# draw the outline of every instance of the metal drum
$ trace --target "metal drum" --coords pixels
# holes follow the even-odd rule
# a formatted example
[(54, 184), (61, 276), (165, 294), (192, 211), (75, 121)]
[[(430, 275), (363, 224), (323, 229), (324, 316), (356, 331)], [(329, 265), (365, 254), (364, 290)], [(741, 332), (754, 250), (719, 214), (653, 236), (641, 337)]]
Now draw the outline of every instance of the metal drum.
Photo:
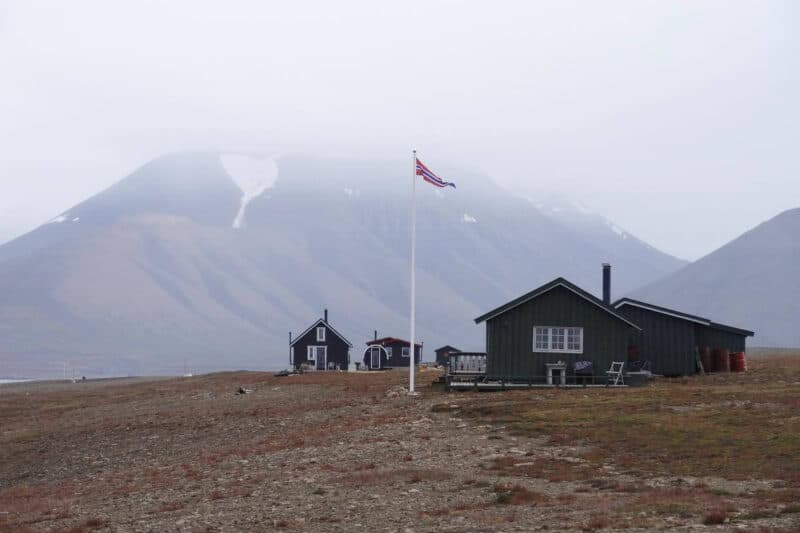
[(746, 359), (745, 352), (734, 352), (730, 354), (730, 368), (732, 372), (746, 372)]

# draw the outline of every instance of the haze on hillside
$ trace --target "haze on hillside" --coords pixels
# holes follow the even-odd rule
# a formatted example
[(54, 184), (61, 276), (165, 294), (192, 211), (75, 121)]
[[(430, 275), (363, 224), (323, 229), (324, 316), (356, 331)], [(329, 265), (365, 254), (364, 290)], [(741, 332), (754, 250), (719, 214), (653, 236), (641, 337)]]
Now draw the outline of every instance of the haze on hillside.
[(305, 153), (374, 161), (402, 159), (416, 146), (431, 166), (452, 168), (456, 182), (460, 168), (490, 176), (499, 184), (533, 200), (557, 195), (567, 203), (588, 206), (655, 247), (682, 258), (697, 259), (781, 211), (797, 206), (800, 195), (800, 134), (797, 2), (497, 2), (299, 2), (32, 2), (11, 0), (0, 3), (0, 158), (0, 243), (22, 234), (97, 193), (162, 153), (190, 150), (254, 150), (269, 153)]
[[(408, 331), (409, 258), (407, 205), (398, 199), (408, 197), (405, 160), (368, 162), (303, 156), (221, 154), (210, 152), (187, 152), (165, 155), (149, 162), (112, 187), (63, 212), (35, 230), (0, 247), (0, 351), (5, 373), (27, 376), (50, 376), (66, 362), (88, 375), (109, 375), (178, 373), (185, 363), (194, 371), (279, 368), (288, 364), (287, 332), (299, 333), (328, 308), (332, 325), (353, 343), (352, 361), (359, 361), (375, 329), (382, 335), (405, 336)], [(473, 351), (483, 349), (483, 330), (471, 320), (482, 312), (562, 274), (596, 292), (600, 290), (600, 263), (614, 262), (614, 288), (620, 295), (674, 272), (686, 264), (651, 247), (602, 217), (566, 206), (538, 205), (495, 186), (486, 175), (461, 173), (458, 191), (418, 188), (417, 339), (424, 343), (423, 357), (430, 361), (433, 349), (448, 342)]]

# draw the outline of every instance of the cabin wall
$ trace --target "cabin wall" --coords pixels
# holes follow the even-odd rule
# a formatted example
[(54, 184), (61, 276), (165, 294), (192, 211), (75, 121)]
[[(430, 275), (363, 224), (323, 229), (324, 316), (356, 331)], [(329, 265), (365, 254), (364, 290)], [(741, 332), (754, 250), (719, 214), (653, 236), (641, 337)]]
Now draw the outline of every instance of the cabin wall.
[[(580, 360), (592, 360), (595, 379), (605, 379), (605, 372), (610, 368), (612, 361), (627, 361), (627, 346), (635, 329), (594, 304), (563, 287), (558, 286), (536, 298), (491, 319), (486, 322), (487, 378), (492, 379), (543, 381), (546, 371), (545, 363), (563, 361), (567, 364), (567, 375), (574, 375), (574, 362)], [(579, 354), (535, 352), (533, 348), (533, 326), (551, 326), (582, 327), (584, 331), (583, 352)]]
[[(381, 344), (383, 347), (392, 351), (392, 355), (390, 359), (382, 349), (380, 355), (381, 359), (381, 368), (409, 368), (410, 357), (402, 357), (402, 347), (411, 345), (408, 343), (395, 342), (391, 343)], [(370, 354), (366, 347), (362, 357), (363, 364), (369, 368), (370, 364)], [(422, 346), (416, 348), (415, 353), (415, 359), (418, 365), (421, 360)]]
[[(411, 345), (407, 343), (394, 342), (396, 343), (386, 344), (385, 347), (392, 347), (392, 358), (387, 360), (382, 360), (383, 367), (388, 368), (408, 367), (411, 359), (410, 356), (406, 358), (402, 357), (402, 347), (406, 346), (406, 347)], [(415, 360), (418, 365), (421, 358), (421, 347), (416, 347), (415, 352)]]
[(455, 353), (459, 353), (459, 350), (455, 349), (445, 349), (441, 350), (435, 351), (435, 359), (436, 363), (443, 366), (447, 366), (449, 359), (451, 354)]
[(707, 346), (711, 348), (727, 349), (731, 352), (744, 352), (746, 344), (746, 336), (697, 324), (695, 329), (698, 346), (702, 347)]
[(294, 367), (298, 369), (300, 365), (308, 362), (307, 355), (307, 346), (327, 346), (327, 362), (332, 362), (339, 365), (340, 370), (347, 370), (349, 362), (349, 345), (344, 341), (329, 328), (326, 326), (326, 339), (323, 343), (316, 340), (316, 326), (304, 335), (294, 341)]
[(691, 375), (697, 373), (695, 353), (695, 348), (697, 344), (695, 337), (695, 323), (637, 307), (629, 305), (623, 305), (616, 310), (642, 329), (634, 338), (633, 344), (638, 348), (640, 361), (650, 361), (650, 370), (654, 373), (668, 376)]

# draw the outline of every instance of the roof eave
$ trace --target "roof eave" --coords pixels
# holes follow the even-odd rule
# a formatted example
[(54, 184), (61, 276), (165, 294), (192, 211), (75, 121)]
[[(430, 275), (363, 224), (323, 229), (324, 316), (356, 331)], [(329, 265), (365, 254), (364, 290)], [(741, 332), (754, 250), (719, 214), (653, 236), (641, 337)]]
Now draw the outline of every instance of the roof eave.
[(579, 297), (598, 307), (602, 310), (639, 331), (643, 331), (640, 327), (616, 312), (612, 307), (605, 304), (593, 297), (582, 289), (563, 278), (558, 278), (550, 282), (483, 315), (475, 319), (475, 323), (477, 324), (495, 317), (519, 306), (548, 292), (558, 286), (563, 287)]
[(318, 326), (321, 323), (325, 325), (329, 329), (343, 341), (347, 344), (348, 347), (353, 348), (353, 344), (327, 322), (322, 317), (316, 321), (308, 328), (305, 330), (292, 341), (289, 346), (293, 346), (303, 337), (314, 328)]
[(708, 325), (713, 329), (716, 329), (744, 336), (751, 337), (755, 337), (755, 332), (718, 323), (712, 322)]
[(623, 298), (613, 303), (612, 306), (616, 309), (624, 305), (628, 305), (648, 310), (652, 312), (674, 317), (680, 320), (692, 322), (707, 326), (711, 324), (710, 320), (703, 317), (692, 315), (675, 310), (628, 298)]

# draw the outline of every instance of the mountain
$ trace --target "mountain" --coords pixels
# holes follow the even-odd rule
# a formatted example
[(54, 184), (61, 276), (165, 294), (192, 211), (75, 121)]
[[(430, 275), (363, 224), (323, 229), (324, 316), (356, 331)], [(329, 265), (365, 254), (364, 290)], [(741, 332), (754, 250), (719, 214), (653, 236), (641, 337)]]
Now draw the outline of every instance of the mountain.
[[(410, 187), (407, 161), (355, 161), (294, 155), (179, 153), (154, 159), (110, 188), (68, 210), (31, 232), (0, 247), (0, 373), (35, 376), (60, 374), (65, 364), (83, 374), (176, 373), (186, 364), (192, 372), (231, 368), (275, 368), (288, 364), (287, 332), (301, 332), (328, 307), (332, 324), (360, 349), (376, 328), (380, 334), (408, 337)], [(497, 187), (488, 177), (453, 168), (436, 168), (458, 183), (458, 189), (437, 190), (421, 182), (417, 185), (417, 320), (427, 359), (436, 346), (447, 343), (466, 349), (483, 349), (483, 330), (472, 323), (474, 316), (561, 274), (592, 291), (600, 291), (600, 262), (614, 263), (615, 292), (627, 292), (681, 268), (685, 263), (656, 250), (602, 220), (574, 222)]]
[(631, 297), (714, 319), (713, 320), (756, 331), (752, 344), (760, 346), (800, 347), (800, 330), (798, 324), (800, 311), (800, 208), (786, 211), (760, 225), (708, 255), (676, 272), (643, 288), (632, 292)]

